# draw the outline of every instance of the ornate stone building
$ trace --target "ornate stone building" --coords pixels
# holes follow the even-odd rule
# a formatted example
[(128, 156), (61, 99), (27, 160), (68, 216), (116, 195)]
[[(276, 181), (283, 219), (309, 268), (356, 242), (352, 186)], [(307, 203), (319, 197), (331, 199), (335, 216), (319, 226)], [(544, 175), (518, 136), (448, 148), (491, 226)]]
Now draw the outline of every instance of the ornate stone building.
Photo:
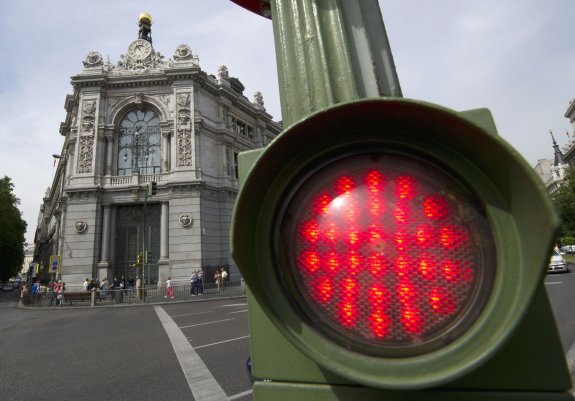
[[(35, 259), (45, 265), (41, 278), (53, 277), (56, 266), (50, 266), (50, 255), (61, 255), (59, 275), (70, 287), (80, 286), (86, 277), (121, 277), (134, 278), (137, 273), (133, 266), (140, 251), (146, 250), (148, 255), (144, 278), (149, 284), (164, 283), (168, 275), (176, 281), (188, 281), (192, 270), (217, 266), (229, 267), (231, 277), (237, 277), (238, 273), (229, 254), (229, 229), (232, 210), (238, 189), (236, 157), (240, 151), (266, 146), (282, 129), (266, 111), (261, 93), (257, 91), (251, 101), (243, 95), (244, 87), (238, 79), (230, 76), (226, 66), (220, 66), (215, 77), (201, 70), (198, 57), (185, 43), (177, 47), (172, 57), (167, 59), (153, 48), (147, 14), (140, 17), (140, 34), (116, 64), (104, 60), (99, 52), (88, 52), (82, 73), (72, 77), (73, 94), (66, 96), (66, 119), (59, 128), (65, 142), (60, 155), (54, 155), (59, 163), (52, 185), (45, 196), (36, 236)], [(150, 182), (157, 182), (157, 194), (148, 195)]]

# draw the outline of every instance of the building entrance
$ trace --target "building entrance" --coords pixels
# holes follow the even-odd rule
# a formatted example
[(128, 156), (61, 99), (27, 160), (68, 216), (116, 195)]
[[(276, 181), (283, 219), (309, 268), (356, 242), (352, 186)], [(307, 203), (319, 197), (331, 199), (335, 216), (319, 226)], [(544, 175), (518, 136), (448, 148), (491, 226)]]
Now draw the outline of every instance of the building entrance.
[[(135, 281), (136, 275), (142, 274), (142, 269), (136, 269), (132, 266), (136, 263), (138, 253), (142, 252), (143, 244), (143, 215), (144, 209), (143, 205), (137, 205), (133, 206), (117, 206), (115, 247), (114, 276), (119, 279), (123, 275), (132, 285)], [(146, 284), (157, 284), (158, 280), (158, 262), (160, 250), (160, 218), (161, 206), (158, 204), (147, 204), (146, 209), (145, 248), (148, 253), (148, 262), (145, 266), (145, 270), (143, 276)]]

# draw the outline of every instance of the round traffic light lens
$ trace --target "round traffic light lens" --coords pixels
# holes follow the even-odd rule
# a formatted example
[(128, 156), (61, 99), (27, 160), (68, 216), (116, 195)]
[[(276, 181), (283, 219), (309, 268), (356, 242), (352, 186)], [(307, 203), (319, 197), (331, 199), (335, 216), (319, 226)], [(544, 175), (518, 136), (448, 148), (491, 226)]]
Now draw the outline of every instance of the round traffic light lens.
[(495, 249), (488, 219), (477, 198), (452, 174), (423, 160), (396, 154), (366, 154), (346, 157), (329, 163), (304, 180), (288, 198), (280, 219), (281, 240), (276, 244), (287, 269), (285, 276), (293, 300), (307, 317), (310, 324), (343, 346), (366, 354), (399, 357), (428, 353), (453, 341), (470, 327), (486, 304), (495, 274)]

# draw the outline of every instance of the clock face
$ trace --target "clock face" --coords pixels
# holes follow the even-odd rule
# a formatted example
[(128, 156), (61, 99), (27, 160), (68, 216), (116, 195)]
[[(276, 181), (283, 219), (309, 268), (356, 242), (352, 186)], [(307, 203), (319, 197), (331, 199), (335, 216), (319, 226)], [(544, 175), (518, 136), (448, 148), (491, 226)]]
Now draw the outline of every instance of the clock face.
[(138, 39), (130, 44), (128, 51), (130, 57), (136, 60), (142, 60), (148, 57), (152, 53), (152, 48), (151, 44), (147, 41), (142, 39)]

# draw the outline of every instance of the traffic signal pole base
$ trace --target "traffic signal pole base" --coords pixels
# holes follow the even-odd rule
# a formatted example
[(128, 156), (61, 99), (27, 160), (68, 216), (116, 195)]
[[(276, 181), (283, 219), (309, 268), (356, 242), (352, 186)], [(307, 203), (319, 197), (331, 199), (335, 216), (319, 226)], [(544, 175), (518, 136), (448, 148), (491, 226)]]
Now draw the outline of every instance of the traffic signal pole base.
[(256, 382), (253, 387), (254, 401), (264, 401), (268, 400), (279, 401), (290, 401), (294, 400), (303, 401), (354, 401), (358, 400), (367, 401), (459, 401), (491, 401), (495, 400), (502, 401), (573, 401), (573, 396), (567, 393), (553, 392), (477, 391), (470, 390), (466, 391), (448, 390), (406, 391), (397, 392), (380, 390), (362, 387), (333, 385), (309, 384), (270, 382)]

